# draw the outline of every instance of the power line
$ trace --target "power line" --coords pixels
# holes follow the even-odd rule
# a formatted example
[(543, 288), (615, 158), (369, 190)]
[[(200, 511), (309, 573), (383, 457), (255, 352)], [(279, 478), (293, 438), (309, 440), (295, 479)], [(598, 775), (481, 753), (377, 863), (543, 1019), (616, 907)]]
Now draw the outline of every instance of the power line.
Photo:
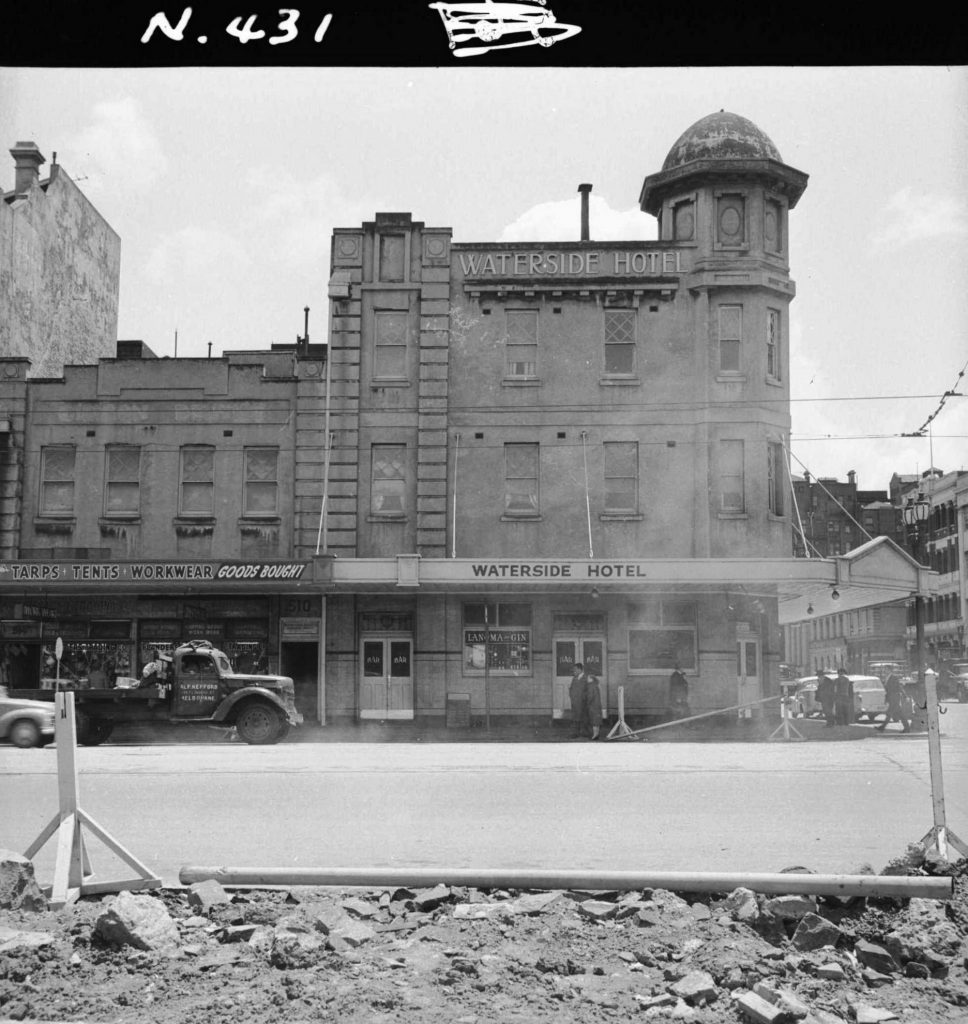
[(955, 390), (964, 376), (968, 365), (968, 361), (959, 372), (952, 388), (944, 392), (936, 409), (927, 419), (923, 425), (916, 431), (910, 434), (902, 434), (903, 437), (918, 437), (923, 436), (931, 423), (940, 413), (949, 397), (963, 397), (963, 395)]

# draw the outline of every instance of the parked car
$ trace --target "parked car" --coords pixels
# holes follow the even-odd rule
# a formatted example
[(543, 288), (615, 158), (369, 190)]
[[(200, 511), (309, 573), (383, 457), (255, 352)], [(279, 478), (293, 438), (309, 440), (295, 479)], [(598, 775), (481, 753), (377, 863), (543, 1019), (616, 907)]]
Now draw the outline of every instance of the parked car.
[(41, 746), (53, 740), (55, 728), (53, 706), (47, 702), (9, 697), (6, 686), (0, 686), (0, 739), (7, 739), (16, 746), (23, 748)]
[[(879, 715), (886, 714), (887, 708), (884, 686), (877, 676), (847, 674), (853, 685), (855, 719), (874, 721)], [(794, 698), (794, 713), (802, 717), (818, 717), (822, 715), (822, 709), (816, 698), (817, 678), (813, 676), (801, 679)]]

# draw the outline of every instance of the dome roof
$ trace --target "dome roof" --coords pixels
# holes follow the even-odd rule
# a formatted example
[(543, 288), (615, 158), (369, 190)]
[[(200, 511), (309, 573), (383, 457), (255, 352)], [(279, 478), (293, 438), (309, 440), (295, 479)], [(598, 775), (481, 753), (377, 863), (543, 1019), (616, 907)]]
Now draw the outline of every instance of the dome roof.
[(668, 171), (697, 160), (770, 159), (783, 163), (780, 153), (766, 134), (748, 119), (725, 111), (719, 111), (702, 118), (685, 131), (671, 148), (661, 170)]

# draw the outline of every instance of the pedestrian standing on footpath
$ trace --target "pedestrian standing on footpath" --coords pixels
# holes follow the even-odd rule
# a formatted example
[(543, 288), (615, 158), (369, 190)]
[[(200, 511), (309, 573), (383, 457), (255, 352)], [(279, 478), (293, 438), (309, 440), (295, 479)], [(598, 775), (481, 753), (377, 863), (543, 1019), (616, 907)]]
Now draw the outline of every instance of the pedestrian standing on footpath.
[(853, 719), (854, 713), (854, 703), (853, 684), (841, 667), (834, 682), (834, 715), (836, 723), (840, 725), (849, 725)]
[(835, 723), (834, 712), (834, 682), (821, 667), (818, 671), (816, 692), (815, 697), (821, 708), (826, 727), (833, 727)]
[(893, 721), (899, 722), (902, 726), (902, 732), (909, 732), (911, 724), (910, 709), (910, 702), (905, 693), (899, 676), (896, 672), (892, 671), (885, 682), (885, 697), (887, 704), (887, 710), (885, 720), (882, 724), (876, 727), (879, 731), (885, 731), (887, 724)]
[(669, 679), (668, 704), (672, 721), (689, 717), (690, 711), (688, 697), (688, 681), (677, 662)]
[(598, 739), (601, 724), (602, 710), (598, 680), (585, 671), (582, 663), (576, 662), (573, 668), (573, 675), (569, 690), (573, 723), (572, 737)]

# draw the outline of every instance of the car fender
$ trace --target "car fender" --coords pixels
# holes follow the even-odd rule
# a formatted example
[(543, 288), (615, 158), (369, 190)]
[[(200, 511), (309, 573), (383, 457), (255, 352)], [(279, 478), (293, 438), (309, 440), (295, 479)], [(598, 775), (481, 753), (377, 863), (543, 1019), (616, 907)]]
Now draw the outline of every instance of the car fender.
[(13, 723), (22, 719), (27, 719), (36, 723), (42, 735), (49, 736), (54, 734), (53, 713), (50, 705), (44, 705), (37, 701), (38, 707), (18, 707), (9, 710), (0, 715), (0, 737), (7, 736)]
[(282, 699), (276, 693), (260, 687), (252, 686), (235, 691), (223, 700), (212, 716), (212, 721), (223, 721), (230, 717), (233, 710), (237, 704), (248, 699), (255, 698), (273, 704), (283, 713), (291, 724), (298, 724), (293, 718)]

